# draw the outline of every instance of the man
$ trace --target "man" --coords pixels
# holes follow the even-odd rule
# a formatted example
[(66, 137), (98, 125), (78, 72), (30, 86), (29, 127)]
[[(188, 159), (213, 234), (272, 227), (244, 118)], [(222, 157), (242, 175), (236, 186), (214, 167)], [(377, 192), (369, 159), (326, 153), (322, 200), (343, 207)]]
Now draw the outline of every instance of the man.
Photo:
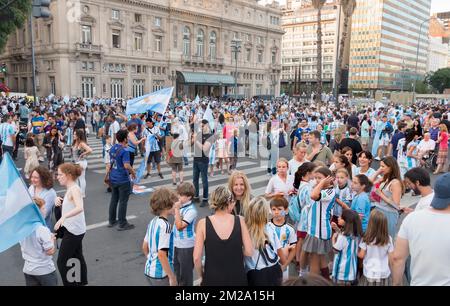
[[(404, 176), (404, 181), (407, 187), (413, 190), (415, 194), (421, 196), (415, 210), (416, 211), (429, 208), (433, 198), (434, 198), (434, 192), (431, 186), (431, 181), (429, 173), (423, 168), (416, 167), (406, 172)], [(402, 209), (407, 213), (414, 211), (415, 209), (407, 208)]]
[(195, 195), (194, 200), (199, 201), (199, 178), (201, 174), (203, 189), (203, 195), (202, 202), (200, 207), (206, 207), (208, 204), (209, 187), (207, 174), (209, 161), (209, 154), (213, 135), (210, 133), (209, 122), (204, 119), (201, 122), (201, 129), (200, 133), (194, 132), (191, 139), (191, 143), (194, 147), (193, 170), (193, 182), (195, 189)]
[(13, 116), (9, 115), (5, 115), (4, 117), (4, 121), (0, 126), (0, 134), (2, 153), (0, 157), (0, 164), (4, 155), (7, 151), (13, 158), (13, 151), (15, 150), (16, 142), (16, 130), (13, 124)]
[(25, 101), (22, 101), (20, 107), (19, 106), (20, 119), (20, 123), (24, 124), (28, 124), (29, 116), (30, 111)]
[(149, 155), (147, 161), (147, 172), (144, 178), (147, 179), (150, 175), (152, 164), (153, 161), (156, 164), (159, 176), (162, 180), (164, 178), (161, 172), (161, 165), (160, 167), (161, 159), (161, 149), (159, 143), (161, 136), (159, 128), (155, 126), (152, 118), (146, 118), (146, 124), (147, 126), (143, 133), (146, 138), (146, 150), (149, 150)]
[[(347, 124), (349, 128), (349, 131), (352, 128), (356, 128), (358, 131), (359, 127), (359, 120), (358, 116), (356, 112), (352, 112), (352, 114), (348, 117), (347, 122)], [(355, 157), (355, 154), (354, 155)]]
[(167, 122), (166, 124), (165, 119), (161, 114), (157, 114), (155, 125), (160, 131), (160, 138), (159, 143), (162, 157), (164, 158), (165, 147), (166, 141), (166, 136), (168, 136), (167, 131)]
[(397, 132), (394, 134), (390, 142), (388, 152), (392, 152), (392, 156), (396, 159), (397, 159), (398, 152), (398, 148), (397, 150), (399, 140), (405, 138), (405, 132), (407, 128), (407, 124), (405, 122), (401, 121), (402, 122), (399, 122), (397, 126), (398, 128)]
[(116, 135), (120, 129), (120, 125), (117, 120), (115, 115), (113, 114), (112, 113), (109, 117), (110, 125), (108, 130), (108, 134), (111, 138), (112, 144), (113, 146), (116, 142)]
[(436, 146), (436, 145), (435, 141), (431, 139), (431, 135), (428, 132), (424, 134), (424, 139), (422, 139), (419, 143), (417, 147), (418, 151), (418, 155), (421, 159), (424, 156), (428, 155), (431, 151), (435, 150)]
[(362, 147), (360, 143), (357, 139), (358, 129), (354, 127), (351, 127), (349, 133), (349, 137), (345, 138), (341, 141), (340, 146), (342, 148), (346, 147), (350, 147), (352, 150), (353, 154), (352, 159), (352, 164), (356, 164), (358, 158), (358, 154), (362, 151)]
[(53, 115), (49, 115), (47, 119), (47, 122), (44, 128), (45, 133), (49, 133), (53, 127), (56, 127), (56, 121), (54, 116)]
[(74, 117), (76, 121), (74, 128), (74, 130), (80, 129), (84, 129), (82, 130), (86, 131), (86, 127), (85, 122), (82, 118), (82, 117), (79, 111), (75, 110), (74, 112), (73, 110)]
[(407, 129), (412, 129), (414, 126), (414, 121), (412, 119), (411, 114), (405, 114), (404, 117), (404, 122), (406, 123)]
[(405, 267), (405, 263), (409, 255), (411, 255), (411, 286), (450, 286), (450, 235), (446, 235), (450, 232), (450, 173), (446, 173), (438, 178), (435, 184), (434, 192), (435, 192), (430, 208), (413, 212), (406, 217), (401, 226), (397, 238), (392, 263), (393, 285), (402, 285), (403, 274)]
[(310, 144), (307, 149), (307, 155), (306, 159), (312, 162), (319, 161), (324, 163), (328, 165), (332, 164), (333, 160), (333, 155), (330, 149), (322, 144), (321, 143), (320, 141), (321, 135), (317, 130), (311, 132), (309, 137), (310, 143)]
[(435, 141), (435, 143), (438, 139), (439, 134), (440, 130), (439, 127), (440, 119), (436, 118), (432, 118), (431, 121), (431, 127), (429, 128), (429, 132), (431, 136), (431, 139)]
[[(130, 164), (130, 157), (129, 152), (125, 149), (128, 145), (128, 130), (121, 130), (116, 133), (117, 143), (110, 149), (110, 163), (107, 167), (111, 167), (110, 178), (112, 192), (109, 209), (109, 223), (108, 227), (113, 227), (118, 224), (118, 231), (133, 229), (134, 225), (127, 222), (126, 216), (129, 197), (131, 190), (130, 174), (133, 180), (136, 176), (136, 175), (134, 170)], [(119, 206), (118, 211), (118, 220), (117, 217), (117, 206)]]
[(299, 143), (302, 139), (302, 133), (306, 131), (307, 132), (309, 133), (312, 130), (308, 127), (308, 123), (306, 119), (301, 119), (301, 120), (298, 127), (294, 133), (294, 138), (292, 146), (292, 148), (295, 148), (297, 143)]
[(43, 162), (44, 161), (44, 157), (46, 153), (46, 150), (43, 144), (45, 135), (44, 127), (45, 125), (45, 119), (41, 114), (41, 112), (39, 108), (35, 108), (34, 114), (31, 120), (29, 130), (33, 133), (35, 142), (40, 154), (39, 161)]

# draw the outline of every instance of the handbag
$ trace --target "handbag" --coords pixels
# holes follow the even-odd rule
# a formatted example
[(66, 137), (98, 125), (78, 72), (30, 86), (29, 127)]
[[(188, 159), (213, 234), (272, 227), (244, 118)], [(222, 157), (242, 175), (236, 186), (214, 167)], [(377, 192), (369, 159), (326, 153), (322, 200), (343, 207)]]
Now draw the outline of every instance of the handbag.
[(116, 163), (116, 159), (119, 154), (123, 148), (122, 146), (116, 153), (112, 161), (111, 160), (110, 166), (108, 170), (105, 175), (104, 180), (105, 185), (111, 187), (111, 184), (110, 177), (111, 170), (114, 166), (115, 161)]
[(284, 148), (286, 146), (286, 142), (285, 139), (284, 134), (283, 132), (279, 132), (279, 148)]

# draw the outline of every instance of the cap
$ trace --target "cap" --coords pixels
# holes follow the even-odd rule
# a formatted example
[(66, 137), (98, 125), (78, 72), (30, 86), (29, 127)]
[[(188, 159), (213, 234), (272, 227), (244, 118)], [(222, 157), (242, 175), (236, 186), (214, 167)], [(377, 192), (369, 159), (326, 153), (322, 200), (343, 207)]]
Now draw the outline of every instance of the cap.
[(440, 210), (446, 209), (450, 204), (450, 173), (446, 173), (438, 177), (438, 178), (435, 183), (434, 190), (434, 197), (431, 203), (431, 207)]

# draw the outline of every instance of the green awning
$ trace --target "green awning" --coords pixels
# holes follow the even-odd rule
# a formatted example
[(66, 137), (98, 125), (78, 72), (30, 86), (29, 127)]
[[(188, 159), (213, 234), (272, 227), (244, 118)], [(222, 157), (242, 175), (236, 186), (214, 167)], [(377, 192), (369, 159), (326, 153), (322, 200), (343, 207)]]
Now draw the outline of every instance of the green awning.
[(226, 74), (215, 74), (195, 72), (181, 72), (177, 71), (178, 78), (181, 82), (185, 84), (206, 85), (235, 85), (235, 80), (233, 76)]

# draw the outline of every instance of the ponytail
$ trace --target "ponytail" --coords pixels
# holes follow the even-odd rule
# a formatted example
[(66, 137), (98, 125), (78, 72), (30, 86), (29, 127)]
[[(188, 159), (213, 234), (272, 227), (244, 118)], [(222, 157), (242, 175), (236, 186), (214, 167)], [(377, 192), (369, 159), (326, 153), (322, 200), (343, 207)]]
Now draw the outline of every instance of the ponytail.
[(310, 162), (305, 162), (299, 167), (295, 174), (294, 183), (293, 185), (295, 189), (298, 189), (303, 178), (305, 176), (309, 173), (313, 172), (316, 167), (316, 166), (314, 163)]

